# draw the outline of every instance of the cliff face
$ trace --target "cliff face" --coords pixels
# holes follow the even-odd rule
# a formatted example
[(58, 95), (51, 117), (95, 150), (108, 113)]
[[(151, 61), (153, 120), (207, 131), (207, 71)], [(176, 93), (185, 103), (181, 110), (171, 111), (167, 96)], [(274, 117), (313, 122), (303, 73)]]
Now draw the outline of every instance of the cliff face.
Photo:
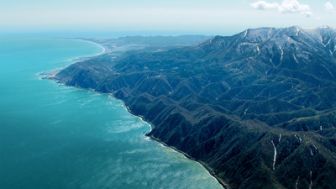
[(123, 100), (134, 114), (142, 116), (154, 125), (149, 135), (186, 153), (197, 160), (205, 163), (233, 189), (264, 188), (333, 188), (336, 184), (336, 54), (336, 31), (329, 28), (323, 28), (312, 30), (304, 30), (298, 27), (280, 29), (268, 28), (251, 29), (230, 37), (217, 36), (198, 45), (158, 51), (139, 51), (127, 53), (117, 57), (107, 54), (72, 65), (58, 73), (55, 79), (68, 85), (94, 89), (100, 92), (111, 93), (116, 97)]

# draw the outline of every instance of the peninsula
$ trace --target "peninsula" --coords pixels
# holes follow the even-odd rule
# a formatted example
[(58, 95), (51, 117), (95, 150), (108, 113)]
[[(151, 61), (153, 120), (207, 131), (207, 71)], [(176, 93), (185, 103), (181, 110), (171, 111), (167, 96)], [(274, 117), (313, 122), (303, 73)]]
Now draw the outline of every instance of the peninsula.
[[(111, 94), (124, 102), (132, 113), (142, 117), (154, 126), (148, 136), (179, 150), (213, 170), (213, 174), (233, 189), (247, 189), (258, 188), (263, 189), (302, 188), (334, 188), (336, 184), (336, 41), (336, 30), (327, 27), (308, 30), (296, 26), (287, 28), (265, 28), (249, 29), (232, 36), (219, 36), (208, 38), (189, 38), (185, 36), (174, 41), (170, 38), (124, 38), (111, 40), (95, 41), (111, 49), (105, 54), (78, 62), (58, 72), (53, 78), (64, 84)], [(188, 38), (187, 42), (176, 43)]]

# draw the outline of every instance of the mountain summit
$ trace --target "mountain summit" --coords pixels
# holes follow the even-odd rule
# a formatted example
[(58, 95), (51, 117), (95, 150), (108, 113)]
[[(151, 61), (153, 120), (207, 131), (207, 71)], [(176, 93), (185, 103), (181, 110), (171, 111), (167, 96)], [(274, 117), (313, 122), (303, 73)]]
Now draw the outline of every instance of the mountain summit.
[(162, 50), (145, 49), (126, 53), (116, 57), (108, 53), (70, 66), (57, 74), (55, 79), (68, 85), (94, 89), (100, 92), (109, 93), (124, 101), (132, 113), (142, 116), (153, 125), (152, 131), (147, 135), (187, 154), (198, 161), (203, 162), (223, 184), (233, 189), (267, 188), (334, 188), (336, 184), (336, 43), (336, 30), (329, 28), (320, 28), (312, 30), (306, 30), (299, 27), (267, 28), (249, 29), (233, 36), (218, 36), (194, 46), (173, 48)]
[[(302, 65), (298, 65), (300, 63), (306, 66), (323, 66), (314, 64), (332, 61), (336, 56), (336, 31), (330, 28), (320, 28), (313, 30), (305, 30), (298, 27), (291, 27), (282, 29), (268, 28), (250, 29), (231, 37), (216, 37), (207, 43), (202, 44), (203, 48), (208, 50), (210, 54), (214, 54), (226, 61), (233, 59), (253, 58), (256, 60), (275, 68), (302, 69)], [(330, 74), (325, 74), (326, 77), (331, 76)], [(322, 68), (320, 70), (326, 70)]]

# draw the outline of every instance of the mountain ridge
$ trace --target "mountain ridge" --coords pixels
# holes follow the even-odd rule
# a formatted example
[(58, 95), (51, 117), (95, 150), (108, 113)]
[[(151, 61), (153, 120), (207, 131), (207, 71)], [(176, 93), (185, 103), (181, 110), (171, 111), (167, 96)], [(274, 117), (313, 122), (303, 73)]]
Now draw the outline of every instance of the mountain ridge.
[(179, 150), (212, 168), (216, 176), (222, 179), (233, 188), (331, 188), (335, 185), (336, 167), (336, 99), (333, 95), (336, 91), (336, 30), (329, 28), (322, 28), (307, 30), (296, 26), (287, 28), (265, 28), (249, 29), (232, 36), (218, 36), (197, 45), (167, 49), (163, 51), (154, 51), (142, 50), (126, 53), (116, 57), (106, 54), (70, 66), (56, 74), (55, 79), (65, 84), (113, 94), (117, 98), (123, 100), (133, 114), (141, 116), (153, 125), (152, 131), (147, 135)]

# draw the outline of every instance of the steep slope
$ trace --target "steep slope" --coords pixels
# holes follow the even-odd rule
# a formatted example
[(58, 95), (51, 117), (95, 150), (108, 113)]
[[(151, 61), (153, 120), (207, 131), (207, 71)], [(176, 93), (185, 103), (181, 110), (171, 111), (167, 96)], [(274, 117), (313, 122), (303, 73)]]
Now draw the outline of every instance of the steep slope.
[(68, 85), (94, 89), (100, 92), (111, 93), (116, 97), (123, 100), (133, 114), (142, 116), (154, 126), (148, 135), (182, 151), (199, 161), (203, 162), (212, 169), (214, 173), (232, 188), (333, 188), (336, 184), (336, 98), (336, 31), (330, 28), (321, 28), (313, 30), (304, 30), (298, 27), (280, 29), (272, 28), (250, 29), (236, 35), (227, 37), (218, 36), (195, 46), (148, 52), (144, 51), (130, 52), (116, 58), (108, 54), (75, 64), (59, 72), (55, 79)]

